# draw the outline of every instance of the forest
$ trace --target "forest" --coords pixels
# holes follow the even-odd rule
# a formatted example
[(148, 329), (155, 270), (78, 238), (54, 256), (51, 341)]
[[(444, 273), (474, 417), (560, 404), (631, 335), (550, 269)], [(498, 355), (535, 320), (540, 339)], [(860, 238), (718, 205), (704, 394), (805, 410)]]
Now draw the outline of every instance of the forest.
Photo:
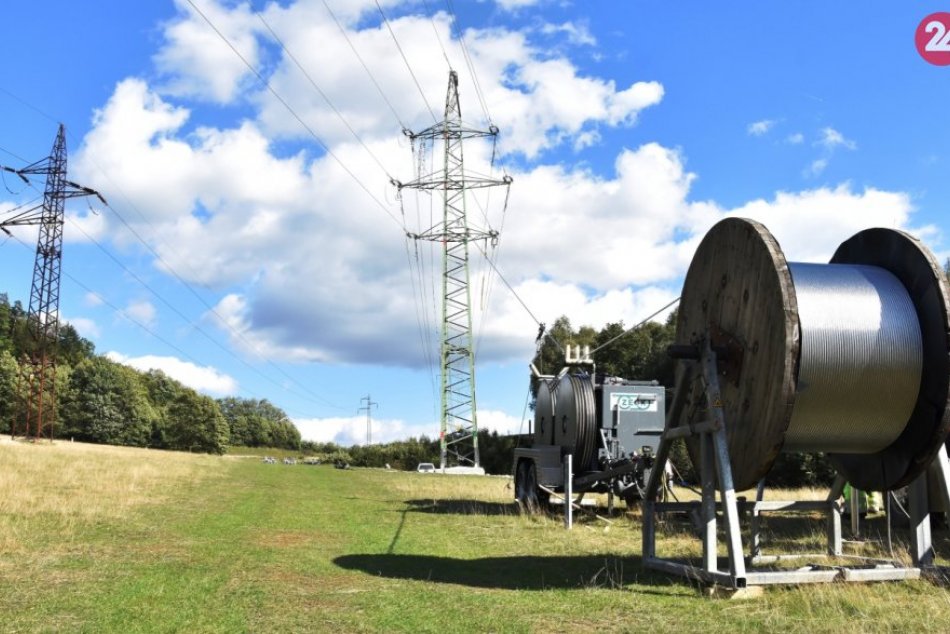
[[(71, 324), (63, 323), (59, 328), (56, 381), (57, 409), (53, 413), (55, 438), (86, 442), (221, 454), (231, 445), (258, 446), (300, 449), (301, 438), (298, 430), (282, 410), (267, 401), (230, 397), (217, 400), (197, 392), (158, 370), (142, 372), (96, 354), (94, 344), (80, 335)], [(0, 293), (0, 419), (3, 432), (9, 432), (15, 416), (22, 416), (18, 386), (22, 365), (29, 356), (33, 344), (28, 329), (26, 312), (19, 300), (11, 304), (6, 293)]]

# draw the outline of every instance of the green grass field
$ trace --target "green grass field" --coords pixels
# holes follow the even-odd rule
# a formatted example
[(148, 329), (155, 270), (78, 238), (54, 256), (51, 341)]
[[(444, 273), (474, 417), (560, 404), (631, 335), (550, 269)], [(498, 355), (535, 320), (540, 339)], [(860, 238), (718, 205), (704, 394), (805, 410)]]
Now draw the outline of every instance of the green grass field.
[[(559, 517), (527, 517), (517, 514), (506, 479), (430, 475), (374, 470), (337, 470), (327, 466), (264, 465), (256, 458), (215, 457), (73, 444), (32, 445), (0, 441), (0, 631), (175, 632), (367, 632), (744, 631), (848, 632), (946, 630), (950, 621), (950, 592), (927, 581), (768, 589), (759, 600), (735, 601), (705, 599), (691, 585), (640, 568), (640, 533), (636, 514), (615, 518), (612, 523), (582, 517), (573, 531), (564, 531)], [(693, 542), (683, 536), (673, 543), (685, 548)]]

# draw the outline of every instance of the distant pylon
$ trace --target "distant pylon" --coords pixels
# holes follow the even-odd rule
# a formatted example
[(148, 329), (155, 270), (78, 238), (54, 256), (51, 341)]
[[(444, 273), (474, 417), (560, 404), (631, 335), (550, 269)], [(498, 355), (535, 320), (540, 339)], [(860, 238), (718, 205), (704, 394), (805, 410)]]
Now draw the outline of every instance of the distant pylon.
[(95, 195), (106, 205), (105, 199), (96, 191), (67, 180), (67, 156), (64, 125), (60, 124), (52, 150), (48, 157), (20, 169), (0, 166), (4, 170), (16, 174), (29, 185), (28, 175), (41, 175), (46, 177), (43, 203), (0, 222), (0, 229), (10, 235), (8, 227), (24, 225), (39, 225), (39, 231), (28, 313), (28, 330), (30, 337), (28, 356), (21, 364), (20, 394), (21, 400), (20, 408), (11, 424), (11, 437), (16, 436), (18, 420), (23, 424), (23, 436), (41, 437), (46, 427), (52, 440), (56, 406), (56, 376), (59, 324), (59, 305), (65, 199)]
[(443, 192), (443, 219), (421, 234), (408, 233), (411, 239), (442, 243), (442, 306), (440, 355), (441, 393), (440, 437), (441, 469), (445, 468), (450, 461), (460, 465), (480, 466), (475, 381), (475, 366), (472, 336), (471, 301), (469, 285), (469, 243), (481, 240), (495, 244), (500, 234), (491, 228), (477, 229), (468, 225), (465, 194), (468, 189), (510, 185), (511, 178), (494, 179), (467, 175), (464, 168), (462, 143), (464, 139), (498, 136), (498, 129), (491, 125), (487, 131), (463, 127), (458, 95), (458, 77), (456, 71), (450, 71), (445, 107), (444, 120), (418, 133), (405, 132), (414, 143), (418, 140), (433, 142), (440, 139), (444, 144), (442, 170), (407, 183), (393, 182), (399, 190), (406, 188)]
[(360, 398), (361, 405), (365, 400), (366, 405), (358, 408), (357, 412), (366, 411), (366, 425), (367, 445), (372, 444), (372, 430), (371, 411), (373, 407), (378, 407), (378, 403), (371, 401), (370, 395)]

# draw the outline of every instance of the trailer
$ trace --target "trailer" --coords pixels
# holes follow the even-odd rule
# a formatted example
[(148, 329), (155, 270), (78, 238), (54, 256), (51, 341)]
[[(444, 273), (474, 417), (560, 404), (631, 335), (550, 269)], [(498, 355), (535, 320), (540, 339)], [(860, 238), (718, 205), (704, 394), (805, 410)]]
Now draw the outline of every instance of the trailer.
[[(567, 363), (558, 375), (543, 375), (534, 370), (538, 385), (532, 434), (533, 446), (515, 449), (513, 469), (516, 499), (525, 511), (533, 512), (546, 508), (552, 494), (563, 495), (568, 476), (573, 494), (606, 493), (611, 507), (615, 496), (623, 499), (629, 506), (641, 499), (665, 424), (665, 389), (656, 381), (633, 380), (598, 375), (586, 349), (582, 355), (568, 347)], [(572, 473), (566, 474), (567, 455), (571, 456)]]

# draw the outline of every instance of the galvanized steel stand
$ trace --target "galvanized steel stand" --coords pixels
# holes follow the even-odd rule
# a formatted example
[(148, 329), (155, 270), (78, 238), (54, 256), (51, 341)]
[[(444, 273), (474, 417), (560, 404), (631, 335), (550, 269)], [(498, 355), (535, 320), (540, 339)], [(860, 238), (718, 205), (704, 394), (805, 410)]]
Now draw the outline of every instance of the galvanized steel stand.
[[(911, 485), (910, 503), (914, 565), (906, 568), (892, 562), (859, 557), (861, 565), (846, 566), (835, 563), (820, 565), (811, 564), (794, 569), (750, 569), (753, 565), (775, 563), (800, 558), (842, 557), (841, 517), (842, 509), (838, 501), (845, 483), (839, 476), (825, 500), (801, 501), (763, 501), (764, 483), (760, 483), (754, 503), (736, 499), (719, 385), (716, 353), (706, 340), (697, 359), (687, 359), (668, 414), (668, 421), (678, 420), (684, 404), (684, 395), (698, 367), (702, 373), (710, 416), (708, 420), (687, 426), (667, 427), (662, 437), (647, 485), (644, 506), (642, 553), (644, 565), (649, 568), (689, 578), (706, 584), (735, 589), (759, 585), (813, 583), (835, 581), (877, 581), (919, 578), (923, 567), (933, 566), (934, 555), (930, 533), (926, 472)], [(764, 512), (816, 512), (826, 513), (828, 543), (826, 553), (765, 555), (761, 552), (760, 519)], [(657, 502), (661, 479), (674, 439), (695, 436), (699, 442), (701, 502)], [(699, 515), (702, 547), (701, 565), (687, 560), (658, 557), (656, 550), (657, 513), (684, 512)], [(950, 465), (944, 448), (938, 455), (942, 490), (949, 502)], [(741, 537), (740, 513), (750, 516), (751, 553), (745, 557)], [(718, 555), (717, 511), (722, 518), (728, 558), (721, 560)]]

